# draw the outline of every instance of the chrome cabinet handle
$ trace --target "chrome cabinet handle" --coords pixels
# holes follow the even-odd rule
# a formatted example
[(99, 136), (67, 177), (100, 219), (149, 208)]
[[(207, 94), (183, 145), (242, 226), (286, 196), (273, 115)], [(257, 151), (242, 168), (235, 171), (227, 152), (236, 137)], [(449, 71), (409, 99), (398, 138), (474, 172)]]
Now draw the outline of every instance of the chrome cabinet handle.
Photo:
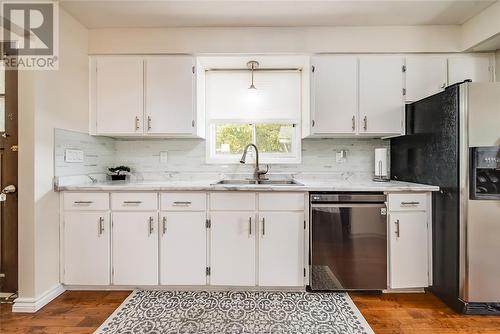
[(147, 119), (147, 125), (148, 131), (151, 130), (152, 126), (151, 128), (151, 116), (148, 116)]
[(395, 223), (396, 225), (396, 229), (395, 233), (398, 238), (400, 237), (400, 223), (399, 218), (398, 221), (397, 219)]
[(149, 217), (149, 235), (151, 235), (152, 234), (154, 230), (153, 223), (153, 217)]
[(190, 201), (175, 201), (174, 203), (173, 201), (173, 206), (189, 206), (193, 203)]
[(443, 83), (440, 88), (444, 89), (445, 87), (446, 89), (446, 83)]
[(355, 131), (355, 116), (353, 116), (352, 119), (352, 131)]
[(162, 219), (162, 231), (163, 235), (165, 235), (167, 230), (167, 225), (166, 227), (167, 221), (167, 219), (165, 215)]
[(139, 118), (137, 115), (135, 118), (135, 129), (136, 131), (139, 130)]
[(262, 221), (262, 236), (265, 236), (265, 219), (263, 216)]
[(252, 234), (252, 219), (250, 216), (248, 221), (249, 223), (249, 236), (253, 235)]
[(415, 205), (419, 205), (421, 203), (417, 201), (411, 201), (409, 202), (401, 202), (401, 206)]
[(142, 201), (124, 201), (123, 203), (127, 205), (132, 204), (138, 205), (142, 203)]
[(364, 116), (363, 123), (364, 121), (364, 126), (363, 127), (366, 132), (367, 128), (367, 116)]
[(74, 201), (74, 204), (78, 205), (87, 204), (91, 204), (94, 202), (92, 201)]
[(99, 225), (98, 223), (99, 231), (99, 235), (102, 235), (104, 231), (104, 219), (105, 218), (101, 217), (99, 219)]

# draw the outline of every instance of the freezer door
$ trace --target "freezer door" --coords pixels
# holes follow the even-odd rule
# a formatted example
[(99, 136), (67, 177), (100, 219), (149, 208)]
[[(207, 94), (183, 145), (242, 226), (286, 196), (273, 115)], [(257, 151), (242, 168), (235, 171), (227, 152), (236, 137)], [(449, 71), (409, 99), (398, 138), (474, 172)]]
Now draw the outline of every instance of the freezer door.
[(387, 222), (385, 212), (385, 204), (313, 204), (311, 208), (312, 223), (311, 232), (312, 245), (311, 254), (312, 259), (311, 278), (311, 289), (316, 290), (382, 290), (387, 288)]

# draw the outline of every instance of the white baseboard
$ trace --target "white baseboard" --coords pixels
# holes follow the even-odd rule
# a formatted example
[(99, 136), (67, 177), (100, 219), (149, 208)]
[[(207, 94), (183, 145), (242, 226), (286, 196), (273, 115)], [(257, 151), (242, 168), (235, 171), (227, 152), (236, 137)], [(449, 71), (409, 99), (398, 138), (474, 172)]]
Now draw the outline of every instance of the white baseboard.
[(12, 312), (29, 313), (35, 313), (61, 294), (65, 291), (64, 287), (60, 283), (44, 293), (38, 298), (19, 298), (15, 299), (12, 309)]

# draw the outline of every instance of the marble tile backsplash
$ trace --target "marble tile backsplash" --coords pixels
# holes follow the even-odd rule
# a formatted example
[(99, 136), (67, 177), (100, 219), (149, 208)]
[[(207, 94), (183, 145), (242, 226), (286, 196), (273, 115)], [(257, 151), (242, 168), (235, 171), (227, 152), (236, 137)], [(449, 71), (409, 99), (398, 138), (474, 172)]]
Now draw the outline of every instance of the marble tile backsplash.
[[(190, 174), (194, 176), (205, 173), (230, 175), (231, 174), (250, 174), (253, 170), (252, 164), (207, 164), (205, 160), (205, 151), (206, 141), (198, 139), (115, 139), (104, 137), (93, 137), (85, 134), (62, 130), (56, 130), (55, 143), (56, 159), (55, 176), (79, 175), (93, 173), (104, 173), (109, 165), (126, 165), (130, 167), (135, 177), (139, 179), (150, 179), (171, 177), (180, 174)], [(371, 176), (374, 169), (374, 148), (385, 147), (389, 148), (390, 144), (388, 140), (361, 138), (350, 139), (344, 138), (336, 139), (306, 139), (302, 141), (302, 164), (274, 164), (270, 166), (270, 173), (287, 174), (342, 174), (353, 175), (357, 174)], [(64, 163), (64, 148), (76, 148), (84, 151), (84, 163)], [(342, 163), (336, 163), (336, 152), (344, 149), (347, 153), (346, 161)], [(162, 162), (160, 158), (160, 152), (167, 152), (167, 162)]]
[[(113, 165), (115, 160), (115, 139), (104, 137), (96, 137), (83, 133), (59, 129), (55, 129), (54, 136), (54, 168), (55, 176), (72, 176), (88, 174), (97, 174), (105, 172), (109, 166)], [(84, 162), (65, 162), (65, 149), (71, 149), (82, 150), (84, 154)]]

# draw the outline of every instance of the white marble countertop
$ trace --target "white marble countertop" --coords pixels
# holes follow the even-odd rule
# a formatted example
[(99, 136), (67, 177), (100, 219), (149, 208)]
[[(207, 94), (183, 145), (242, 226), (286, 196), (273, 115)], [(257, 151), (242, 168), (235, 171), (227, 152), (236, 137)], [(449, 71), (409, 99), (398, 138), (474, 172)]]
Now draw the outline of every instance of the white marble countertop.
[(257, 185), (253, 184), (243, 185), (220, 185), (214, 184), (221, 179), (204, 180), (138, 181), (108, 181), (91, 183), (60, 185), (55, 187), (55, 191), (300, 191), (316, 191), (320, 192), (327, 191), (337, 192), (352, 191), (395, 192), (407, 192), (438, 191), (439, 187), (436, 186), (396, 181), (384, 182), (377, 182), (370, 180), (342, 180), (327, 178), (315, 178), (307, 179), (295, 178), (295, 180), (303, 185)]

